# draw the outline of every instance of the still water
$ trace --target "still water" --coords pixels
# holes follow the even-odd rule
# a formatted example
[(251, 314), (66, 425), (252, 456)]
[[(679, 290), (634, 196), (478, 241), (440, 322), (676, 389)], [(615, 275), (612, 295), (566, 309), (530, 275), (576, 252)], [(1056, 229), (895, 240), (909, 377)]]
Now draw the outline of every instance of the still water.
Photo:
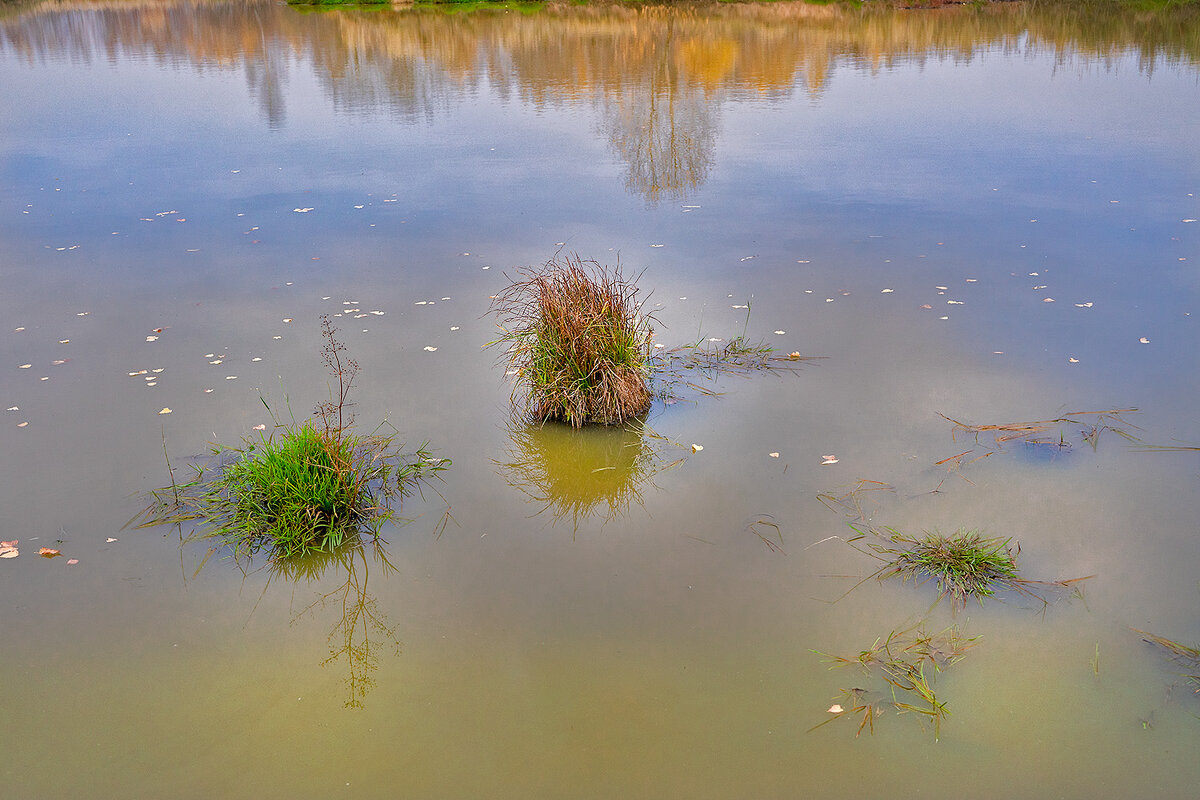
[[(1200, 452), (1148, 450), (1103, 429), (1094, 450), (1071, 423), (1051, 426), (1052, 446), (974, 438), (939, 415), (978, 425), (1057, 419), (1068, 412), (1130, 409), (1112, 426), (1149, 445), (1200, 445), (1200, 200), (1200, 22), (1192, 18), (1006, 7), (873, 13), (802, 5), (502, 7), (459, 13), (407, 8), (309, 13), (273, 3), (112, 2), (0, 5), (0, 505), (0, 539), (19, 541), (20, 557), (0, 561), (1, 795), (17, 798), (640, 797), (1189, 797), (1200, 780), (1200, 704), (1178, 672), (1130, 628), (1193, 644), (1200, 640)], [(237, 566), (165, 529), (122, 529), (152, 489), (214, 442), (234, 444), (277, 417), (303, 417), (330, 392), (320, 357), (319, 315), (331, 314), (361, 371), (355, 397), (360, 430), (387, 420), (414, 447), (425, 441), (453, 463), (436, 491), (405, 501), (406, 524), (385, 529), (392, 570), (362, 553), (305, 576)], [(794, 375), (725, 376), (649, 413), (649, 432), (534, 430), (512, 423), (488, 304), (516, 268), (543, 263), (561, 249), (622, 267), (638, 281), (666, 345), (741, 335), (808, 356)], [(872, 524), (915, 534), (970, 528), (1014, 540), (1026, 578), (1092, 578), (1043, 609), (1016, 596), (951, 613), (932, 585), (866, 580), (879, 563), (849, 546), (845, 495), (864, 479), (892, 487), (855, 495)], [(889, 708), (870, 735), (845, 718), (815, 730), (844, 688), (887, 689), (876, 676), (830, 667), (816, 651), (849, 656), (923, 619), (930, 633), (954, 624), (977, 644), (935, 683), (949, 713), (939, 730)]]

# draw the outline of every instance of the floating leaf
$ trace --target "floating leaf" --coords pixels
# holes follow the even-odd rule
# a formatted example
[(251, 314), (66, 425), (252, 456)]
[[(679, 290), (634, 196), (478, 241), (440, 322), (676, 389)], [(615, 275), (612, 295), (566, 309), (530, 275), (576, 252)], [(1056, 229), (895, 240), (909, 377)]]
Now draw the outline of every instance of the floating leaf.
[(169, 414), (172, 413), (172, 409), (168, 407), (164, 407), (158, 413), (161, 415)]
[(695, 453), (703, 450), (705, 448), (701, 445), (693, 443), (691, 446), (692, 452)]
[(822, 465), (828, 465), (835, 464), (839, 463), (839, 459), (834, 454), (822, 455)]
[(52, 558), (61, 556), (61, 552), (57, 549), (42, 547), (38, 550), (38, 555), (47, 558)]

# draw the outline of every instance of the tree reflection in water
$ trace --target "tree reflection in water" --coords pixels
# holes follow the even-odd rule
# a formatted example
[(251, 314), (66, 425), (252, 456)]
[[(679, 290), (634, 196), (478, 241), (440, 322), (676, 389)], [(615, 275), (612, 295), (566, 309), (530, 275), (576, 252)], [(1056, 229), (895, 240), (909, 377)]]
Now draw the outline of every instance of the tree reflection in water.
[(103, 61), (138, 52), (161, 63), (209, 72), (240, 70), (269, 127), (287, 124), (286, 83), (307, 66), (334, 110), (344, 114), (388, 114), (406, 122), (430, 121), (487, 88), (506, 103), (511, 97), (534, 109), (589, 104), (596, 110), (595, 128), (624, 167), (625, 188), (651, 202), (688, 197), (703, 185), (714, 162), (722, 108), (732, 101), (782, 102), (802, 91), (815, 101), (826, 91), (838, 68), (875, 73), (903, 62), (969, 61), (989, 51), (1074, 53), (1081, 62), (1108, 65), (1113, 58), (1133, 50), (1146, 74), (1167, 63), (1194, 64), (1200, 57), (1195, 6), (1134, 14), (1118, 5), (1007, 4), (916, 13), (888, 8), (846, 8), (802, 3), (682, 5), (545, 5), (517, 14), (501, 7), (456, 14), (421, 6), (309, 14), (275, 3), (173, 0), (65, 0), (51, 4), (24, 6), (0, 18), (0, 49), (28, 63), (49, 59)]

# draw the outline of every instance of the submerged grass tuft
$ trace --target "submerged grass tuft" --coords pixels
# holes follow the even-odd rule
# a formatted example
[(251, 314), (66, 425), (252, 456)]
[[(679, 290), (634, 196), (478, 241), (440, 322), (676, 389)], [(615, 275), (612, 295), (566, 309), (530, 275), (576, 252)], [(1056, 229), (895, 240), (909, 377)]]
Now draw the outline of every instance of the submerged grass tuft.
[(641, 313), (635, 284), (623, 278), (619, 266), (610, 268), (572, 255), (553, 259), (540, 269), (526, 271), (493, 300), (492, 311), (498, 315), (502, 335), (491, 345), (509, 345), (505, 358), (519, 379), (513, 400), (536, 421), (560, 420), (577, 428), (588, 423), (619, 424), (645, 413), (652, 402), (648, 383), (653, 317)]
[(1143, 641), (1156, 647), (1170, 660), (1182, 669), (1181, 675), (1194, 694), (1200, 694), (1200, 647), (1191, 647), (1176, 641), (1137, 629), (1131, 629), (1142, 637)]
[(976, 531), (960, 530), (949, 536), (932, 532), (916, 539), (898, 535), (892, 540), (906, 544), (908, 548), (899, 552), (889, 569), (884, 572), (883, 577), (899, 575), (905, 580), (936, 580), (940, 595), (950, 597), (952, 605), (961, 606), (970, 598), (981, 600), (994, 595), (997, 588), (1009, 587), (1019, 579), (1010, 539), (986, 538)]
[(132, 522), (141, 528), (165, 524), (199, 523), (191, 536), (215, 540), (238, 560), (266, 551), (278, 563), (317, 553), (331, 553), (364, 533), (377, 539), (383, 524), (392, 517), (392, 504), (449, 465), (448, 460), (434, 458), (424, 446), (408, 456), (399, 452), (393, 435), (360, 435), (350, 432), (349, 392), (360, 367), (346, 356), (329, 317), (322, 317), (322, 332), (326, 342), (321, 354), (337, 384), (337, 397), (318, 406), (313, 419), (281, 426), (256, 441), (247, 440), (242, 448), (216, 447), (210, 464), (194, 466), (196, 473), (191, 482), (176, 484), (172, 470), (172, 486), (151, 493), (152, 502)]
[(871, 555), (886, 563), (870, 577), (881, 579), (898, 576), (906, 581), (910, 579), (919, 584), (935, 581), (939, 591), (938, 599), (949, 597), (953, 609), (961, 609), (973, 598), (980, 603), (1002, 591), (1011, 591), (1047, 605), (1049, 593), (1055, 590), (1073, 588), (1088, 577), (1051, 582), (1033, 581), (1022, 578), (1017, 571), (1016, 562), (1019, 546), (1014, 553), (1011, 538), (985, 537), (976, 530), (961, 529), (948, 536), (935, 532), (912, 536), (890, 528), (878, 529), (851, 524), (858, 535), (847, 540), (851, 545), (872, 535), (875, 541), (865, 541)]
[(876, 639), (872, 646), (853, 657), (845, 657), (814, 651), (825, 658), (831, 667), (858, 666), (866, 675), (878, 677), (887, 685), (885, 694), (860, 687), (842, 689), (827, 713), (833, 715), (809, 731), (844, 718), (859, 719), (856, 738), (866, 729), (873, 734), (875, 721), (890, 707), (899, 713), (915, 713), (918, 719), (932, 722), (935, 740), (940, 739), (941, 721), (950, 714), (946, 703), (939, 699), (932, 685), (938, 673), (962, 660), (967, 650), (975, 644), (979, 637), (964, 637), (955, 625), (935, 634), (929, 634), (919, 625), (902, 631), (893, 631), (884, 639)]

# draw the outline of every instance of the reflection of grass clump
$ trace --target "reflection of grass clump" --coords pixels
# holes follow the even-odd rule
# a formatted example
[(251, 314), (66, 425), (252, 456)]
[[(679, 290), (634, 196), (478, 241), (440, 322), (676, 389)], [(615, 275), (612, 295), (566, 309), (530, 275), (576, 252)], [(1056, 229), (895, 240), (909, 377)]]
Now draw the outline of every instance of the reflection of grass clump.
[(153, 493), (153, 502), (139, 515), (140, 527), (200, 520), (205, 523), (198, 536), (216, 539), (231, 548), (236, 559), (268, 549), (275, 560), (286, 560), (316, 552), (331, 552), (363, 530), (377, 537), (383, 524), (392, 516), (392, 501), (405, 495), (415, 483), (444, 469), (449, 462), (433, 458), (422, 448), (414, 456), (402, 456), (394, 446), (394, 436), (352, 434), (348, 395), (359, 365), (343, 356), (344, 350), (328, 317), (323, 318), (322, 333), (326, 340), (322, 356), (338, 384), (337, 398), (316, 408), (317, 421), (279, 426), (279, 431), (239, 448), (218, 448), (214, 465), (196, 467), (197, 475), (190, 483), (173, 485)]
[(500, 466), (507, 480), (538, 503), (556, 519), (568, 517), (575, 522), (598, 513), (607, 520), (621, 514), (633, 503), (641, 503), (643, 489), (661, 467), (656, 449), (645, 437), (655, 435), (641, 429), (597, 428), (577, 433), (562, 426), (520, 426), (511, 431), (512, 444)]
[(541, 270), (528, 270), (495, 298), (492, 307), (503, 333), (494, 344), (508, 344), (507, 361), (519, 377), (514, 396), (536, 421), (561, 420), (577, 428), (586, 423), (617, 424), (647, 412), (652, 398), (648, 385), (652, 317), (640, 314), (634, 283), (624, 280), (618, 268), (607, 268), (596, 262), (569, 256), (549, 261)]

